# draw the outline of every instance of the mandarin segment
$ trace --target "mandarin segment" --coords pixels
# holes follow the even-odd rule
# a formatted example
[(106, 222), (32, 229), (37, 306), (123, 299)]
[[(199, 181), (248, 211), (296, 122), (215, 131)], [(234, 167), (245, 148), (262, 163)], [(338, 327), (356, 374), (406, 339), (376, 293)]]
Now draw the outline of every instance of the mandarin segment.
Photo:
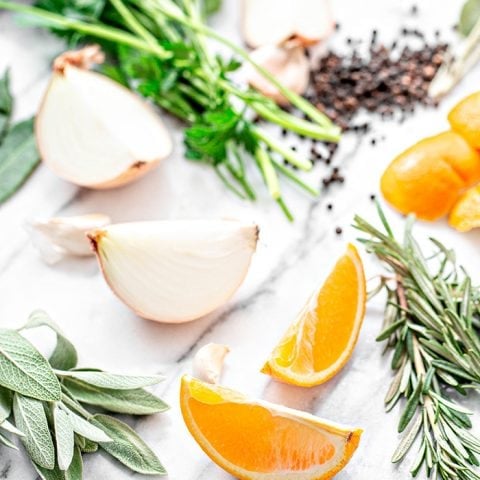
[(358, 446), (362, 431), (358, 429), (348, 429), (328, 422), (306, 413), (261, 401), (252, 401), (238, 392), (222, 387), (205, 383), (187, 376), (182, 379), (181, 390), (181, 410), (188, 429), (200, 446), (213, 461), (237, 478), (248, 480), (321, 480), (331, 478), (347, 464)]
[(447, 214), (463, 190), (480, 179), (480, 156), (461, 136), (454, 132), (448, 131), (435, 136), (424, 139), (414, 145), (395, 158), (385, 171), (381, 180), (381, 191), (387, 201), (395, 208), (403, 214), (413, 213), (419, 218), (426, 220), (435, 220)]
[(458, 231), (465, 232), (470, 231), (471, 229), (480, 227), (480, 185), (473, 187), (462, 195), (454, 206), (449, 217), (449, 224)]
[(349, 359), (356, 344), (365, 313), (366, 285), (362, 262), (354, 245), (349, 245), (346, 252), (338, 261), (321, 288), (313, 294), (270, 356), (261, 371), (285, 382), (306, 387), (318, 385), (325, 382), (341, 370)]
[(460, 101), (449, 113), (448, 118), (452, 129), (458, 133), (470, 143), (470, 145), (476, 149), (480, 149), (480, 92), (476, 92)]

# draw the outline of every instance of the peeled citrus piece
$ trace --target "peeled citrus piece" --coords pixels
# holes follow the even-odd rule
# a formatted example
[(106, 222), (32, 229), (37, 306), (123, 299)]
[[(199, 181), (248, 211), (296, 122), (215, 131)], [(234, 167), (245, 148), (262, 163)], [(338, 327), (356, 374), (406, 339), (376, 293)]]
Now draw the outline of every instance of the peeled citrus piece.
[(330, 479), (348, 463), (358, 446), (362, 430), (343, 427), (326, 421), (307, 413), (262, 401), (252, 401), (240, 393), (220, 386), (205, 383), (188, 376), (182, 378), (180, 397), (181, 410), (188, 429), (201, 448), (218, 465), (241, 480), (314, 480)]
[(448, 116), (448, 119), (453, 130), (455, 131), (468, 141), (471, 146), (477, 149), (480, 149), (480, 92), (476, 92), (460, 101), (451, 111)]
[(458, 133), (447, 131), (420, 141), (396, 157), (386, 169), (381, 180), (381, 190), (386, 200), (400, 212), (405, 214), (414, 213), (418, 218), (426, 220), (434, 220), (447, 214), (463, 190), (480, 180), (480, 155)]
[(471, 229), (480, 227), (480, 185), (477, 185), (466, 192), (462, 195), (454, 206), (449, 217), (449, 224), (458, 231), (465, 232), (471, 230)]
[(355, 346), (365, 313), (366, 293), (366, 285), (362, 262), (355, 247), (349, 244), (346, 252), (339, 260), (321, 288), (312, 295), (280, 342), (275, 348), (261, 371), (287, 383), (308, 387), (322, 384), (339, 372), (349, 360)]

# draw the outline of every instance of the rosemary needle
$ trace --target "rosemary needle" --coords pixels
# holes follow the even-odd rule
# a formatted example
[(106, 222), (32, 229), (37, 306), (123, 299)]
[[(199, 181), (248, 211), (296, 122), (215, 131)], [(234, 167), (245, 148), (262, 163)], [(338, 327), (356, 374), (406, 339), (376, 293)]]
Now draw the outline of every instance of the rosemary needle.
[(473, 286), (470, 278), (463, 269), (456, 265), (454, 253), (435, 239), (431, 239), (436, 252), (430, 259), (424, 255), (412, 234), (413, 218), (407, 220), (402, 243), (396, 239), (381, 209), (377, 204), (383, 230), (379, 230), (357, 215), (354, 220), (354, 227), (367, 236), (358, 240), (385, 265), (391, 275), (381, 277), (379, 290), (385, 290), (387, 295), (383, 328), (376, 340), (386, 342), (387, 349), (393, 351), (392, 368), (396, 373), (385, 398), (386, 410), (391, 411), (401, 399), (405, 401), (398, 425), (401, 440), (392, 457), (393, 462), (401, 462), (417, 439), (418, 451), (410, 472), (415, 478), (423, 467), (427, 478), (435, 480), (471, 480), (480, 479), (477, 456), (480, 452), (480, 440), (468, 431), (472, 426), (470, 412), (452, 399), (452, 388), (464, 396), (471, 389), (480, 389), (480, 341), (478, 336), (480, 288)]

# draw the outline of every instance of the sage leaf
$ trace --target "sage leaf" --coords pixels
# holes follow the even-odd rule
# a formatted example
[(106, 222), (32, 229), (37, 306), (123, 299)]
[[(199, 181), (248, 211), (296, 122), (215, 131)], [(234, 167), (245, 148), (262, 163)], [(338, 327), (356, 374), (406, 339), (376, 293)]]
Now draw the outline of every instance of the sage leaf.
[(78, 446), (75, 446), (73, 458), (69, 468), (64, 474), (65, 480), (83, 480), (83, 464), (81, 452)]
[(81, 449), (82, 452), (87, 453), (94, 453), (98, 450), (99, 446), (97, 442), (93, 442), (93, 441), (87, 439), (85, 442), (85, 444)]
[(14, 330), (0, 329), (0, 385), (1, 385), (13, 391), (39, 400), (56, 401), (60, 399), (61, 395), (61, 390), (59, 382), (48, 362), (35, 348), (31, 343)]
[(458, 26), (459, 31), (465, 36), (469, 35), (473, 29), (476, 23), (480, 18), (480, 0), (468, 0), (464, 5), (461, 12), (460, 19)]
[(4, 420), (0, 425), (0, 429), (1, 428), (15, 435), (22, 437), (24, 436), (23, 432), (22, 432), (14, 425), (10, 422), (8, 420)]
[(27, 322), (21, 329), (29, 329), (46, 326), (55, 332), (57, 341), (56, 346), (49, 359), (50, 365), (54, 368), (64, 370), (68, 370), (76, 367), (78, 360), (78, 355), (74, 346), (63, 334), (60, 328), (49, 316), (44, 310), (36, 310), (31, 313)]
[(147, 391), (142, 389), (125, 390), (105, 389), (88, 384), (74, 379), (65, 379), (64, 385), (75, 399), (80, 402), (104, 408), (112, 412), (134, 415), (145, 415), (162, 412), (167, 410), (169, 406), (159, 398)]
[(0, 204), (11, 197), (23, 184), (39, 163), (40, 159), (36, 146), (33, 130), (33, 118), (19, 123), (13, 126), (7, 133), (4, 138), (3, 142), (0, 146)]
[(0, 443), (12, 449), (18, 450), (18, 447), (6, 436), (1, 433), (0, 434)]
[(10, 92), (10, 79), (9, 70), (6, 70), (2, 78), (0, 78), (0, 144), (10, 123), (11, 115), (13, 108), (13, 100), (12, 96)]
[(154, 385), (163, 380), (163, 377), (157, 375), (147, 376), (139, 376), (121, 375), (95, 371), (57, 371), (56, 373), (61, 376), (80, 380), (88, 384), (102, 388), (106, 388), (120, 390), (129, 390)]
[(64, 472), (60, 470), (57, 466), (51, 469), (47, 469), (40, 466), (34, 463), (33, 464), (41, 480), (65, 480), (65, 476)]
[(74, 452), (74, 431), (68, 415), (67, 413), (58, 407), (54, 407), (54, 418), (55, 438), (57, 454), (57, 463), (60, 470), (67, 470), (71, 464)]
[(72, 427), (74, 432), (94, 442), (109, 442), (113, 440), (100, 428), (99, 428), (70, 410), (66, 407), (62, 405), (62, 409), (68, 417), (70, 423)]
[(155, 454), (136, 433), (134, 430), (124, 423), (112, 417), (105, 415), (97, 414), (91, 422), (104, 429), (113, 440), (113, 443), (100, 443), (101, 448), (133, 471), (144, 474), (158, 474), (165, 475), (166, 471)]
[(15, 394), (13, 405), (14, 416), (16, 425), (24, 434), (22, 441), (32, 460), (40, 466), (49, 469), (53, 469), (55, 465), (55, 451), (46, 416), (43, 404), (39, 401), (34, 399)]
[(12, 409), (13, 397), (13, 393), (9, 390), (5, 389), (7, 388), (0, 387), (0, 425), (4, 421), (10, 416)]

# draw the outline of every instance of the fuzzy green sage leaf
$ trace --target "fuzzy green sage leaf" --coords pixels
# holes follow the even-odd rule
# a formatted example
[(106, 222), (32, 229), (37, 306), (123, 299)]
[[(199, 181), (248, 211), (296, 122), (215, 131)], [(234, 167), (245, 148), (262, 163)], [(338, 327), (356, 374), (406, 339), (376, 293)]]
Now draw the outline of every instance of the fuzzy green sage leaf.
[(168, 410), (169, 406), (159, 398), (147, 391), (142, 389), (123, 390), (107, 389), (98, 387), (73, 379), (64, 378), (64, 384), (68, 389), (70, 393), (77, 401), (88, 404), (104, 408), (112, 412), (134, 415), (146, 415), (161, 412)]
[(49, 469), (53, 469), (55, 465), (55, 450), (43, 404), (37, 400), (16, 394), (14, 398), (14, 416), (16, 425), (24, 434), (22, 441), (27, 451), (34, 462), (40, 466)]
[(11, 197), (23, 184), (39, 163), (40, 159), (36, 146), (33, 130), (33, 120), (26, 120), (15, 125), (8, 131), (0, 147), (0, 204)]
[(17, 332), (12, 330), (0, 329), (0, 385), (18, 393), (41, 400), (54, 401), (59, 400), (61, 396), (60, 384), (47, 360), (38, 352), (32, 344)]
[(139, 473), (164, 475), (166, 472), (156, 455), (135, 432), (133, 429), (124, 423), (112, 417), (98, 413), (91, 422), (106, 431), (109, 436), (114, 440), (110, 443), (101, 443), (100, 447), (123, 464), (132, 470)]

